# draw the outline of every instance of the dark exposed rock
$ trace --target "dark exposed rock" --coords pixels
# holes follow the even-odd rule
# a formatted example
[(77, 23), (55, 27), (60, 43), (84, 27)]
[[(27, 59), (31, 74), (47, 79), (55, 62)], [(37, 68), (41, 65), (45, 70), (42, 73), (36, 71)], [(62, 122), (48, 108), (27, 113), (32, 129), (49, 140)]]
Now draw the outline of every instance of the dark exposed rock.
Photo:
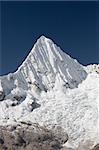
[(57, 149), (61, 149), (63, 147), (59, 144), (61, 143), (57, 140), (55, 140), (50, 143), (51, 147), (57, 150)]
[(41, 105), (34, 101), (35, 102), (29, 103), (28, 102), (28, 107), (30, 112), (37, 108), (41, 106)]
[(0, 140), (0, 144), (4, 144), (4, 141), (1, 137)]
[[(68, 148), (62, 145), (68, 140), (68, 136), (65, 132), (60, 126), (56, 126), (56, 125), (50, 130), (49, 131), (46, 127), (42, 127), (38, 125), (40, 124), (33, 124), (30, 122), (21, 121), (20, 123), (13, 125), (9, 125), (5, 127), (4, 126), (0, 126), (0, 150), (74, 150), (76, 149)], [(97, 144), (93, 149), (89, 149), (92, 150), (99, 150), (99, 144)], [(81, 148), (82, 146), (81, 147), (76, 150), (88, 150), (83, 148)]]
[(2, 101), (4, 99), (5, 95), (4, 91), (0, 91), (0, 101)]
[(27, 122), (21, 121), (21, 124), (24, 124), (30, 126), (33, 124), (31, 122)]
[(61, 126), (55, 126), (55, 128), (53, 128), (53, 132), (56, 137), (58, 140), (58, 142), (59, 140), (61, 144), (62, 144), (66, 143), (68, 139), (68, 135), (65, 131)]
[(99, 150), (99, 144), (95, 145), (93, 149), (91, 150)]
[(0, 130), (0, 150), (61, 150), (62, 146), (61, 141), (60, 143), (60, 138), (58, 138), (58, 135), (55, 135), (55, 132), (49, 130), (43, 127), (41, 127), (37, 124), (28, 123), (24, 122), (21, 122), (23, 123), (19, 123), (16, 127), (16, 125), (3, 127), (1, 125)]

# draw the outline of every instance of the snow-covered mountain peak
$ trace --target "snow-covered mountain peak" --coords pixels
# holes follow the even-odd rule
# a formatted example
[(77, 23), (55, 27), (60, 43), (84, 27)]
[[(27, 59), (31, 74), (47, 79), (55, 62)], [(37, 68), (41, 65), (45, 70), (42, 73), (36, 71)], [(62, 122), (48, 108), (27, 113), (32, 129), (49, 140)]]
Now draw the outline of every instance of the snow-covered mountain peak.
[(29, 54), (25, 60), (15, 73), (11, 73), (5, 76), (0, 77), (0, 124), (11, 124), (15, 123), (22, 121), (37, 123), (45, 126), (49, 128), (53, 128), (55, 126), (59, 126), (64, 129), (64, 130), (68, 135), (69, 139), (65, 146), (76, 149), (81, 150), (87, 150), (92, 148), (92, 145), (99, 143), (99, 114), (98, 116), (99, 108), (99, 65), (92, 65), (85, 67), (65, 53), (51, 40), (43, 36), (41, 36), (34, 45), (32, 49)]
[(30, 90), (37, 92), (35, 93), (39, 93), (39, 91), (45, 91), (56, 90), (63, 89), (58, 86), (65, 88), (66, 89), (71, 88), (69, 89), (77, 88), (79, 84), (83, 82), (83, 80), (85, 80), (87, 76), (87, 73), (83, 66), (77, 62), (78, 61), (72, 58), (61, 50), (51, 39), (44, 37), (46, 36), (41, 36), (34, 45), (32, 49), (27, 57), (20, 67), (18, 68), (16, 72), (12, 74), (8, 74), (7, 76), (1, 77), (0, 78), (2, 78), (0, 82), (1, 82), (1, 86), (3, 90), (6, 95), (12, 91), (14, 89), (12, 88), (20, 87), (25, 90), (32, 89)]
[[(44, 46), (42, 47), (46, 46), (46, 47), (54, 45), (54, 42), (50, 39), (46, 37), (43, 35), (38, 39), (37, 40), (32, 49), (30, 53), (30, 55), (33, 51), (37, 50), (35, 51), (39, 51), (41, 50), (36, 47), (42, 46), (40, 47)], [(48, 48), (46, 48), (46, 51), (50, 49)], [(45, 50), (44, 48), (43, 50)], [(51, 50), (53, 50), (52, 48)]]
[[(31, 50), (29, 54), (30, 56), (32, 52), (36, 50), (37, 51), (41, 50), (39, 49), (35, 48), (38, 47), (42, 45), (42, 46), (46, 46), (50, 44), (50, 46), (54, 44), (54, 42), (50, 39), (46, 37), (43, 35), (39, 37), (33, 46), (32, 50)], [(47, 49), (46, 50), (47, 52)]]
[(49, 42), (53, 44), (55, 43), (50, 39), (51, 38), (46, 37), (43, 35), (41, 36), (37, 39), (37, 43), (38, 45), (40, 41), (42, 44)]
[(41, 37), (40, 35), (40, 39), (39, 37), (37, 41), (39, 42), (40, 41), (44, 41), (42, 42), (46, 41), (44, 42), (48, 41), (52, 41), (52, 40), (48, 38), (43, 35)]
[(84, 70), (82, 65), (80, 65), (77, 61), (73, 59), (68, 55), (61, 50), (53, 41), (49, 39), (44, 36), (41, 36), (37, 41), (29, 54), (26, 59), (18, 69), (17, 74), (17, 75), (21, 73), (21, 75), (25, 77), (26, 82), (30, 82), (33, 84), (35, 81), (39, 85), (41, 89), (46, 89), (46, 90), (54, 87), (57, 77), (61, 79), (59, 81), (64, 84), (67, 88), (73, 88), (75, 87), (85, 79), (87, 75), (86, 71)]

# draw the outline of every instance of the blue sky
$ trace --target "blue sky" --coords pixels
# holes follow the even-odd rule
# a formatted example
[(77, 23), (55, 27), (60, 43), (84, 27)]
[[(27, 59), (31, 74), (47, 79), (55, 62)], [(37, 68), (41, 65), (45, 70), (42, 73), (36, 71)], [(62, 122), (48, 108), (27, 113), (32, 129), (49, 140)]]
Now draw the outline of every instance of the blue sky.
[(0, 62), (1, 64), (0, 75), (6, 74), (10, 72), (14, 72), (17, 68), (22, 62), (30, 51), (35, 42), (42, 34), (52, 39), (57, 44), (67, 53), (78, 60), (81, 63), (85, 65), (92, 63), (99, 63), (99, 7), (99, 2), (92, 1), (88, 2), (84, 1), (80, 2), (75, 1), (71, 2), (67, 1), (58, 2), (52, 1), (39, 2), (27, 1), (19, 2), (21, 1), (16, 1), (8, 2), (1, 2), (1, 28), (0, 51)]

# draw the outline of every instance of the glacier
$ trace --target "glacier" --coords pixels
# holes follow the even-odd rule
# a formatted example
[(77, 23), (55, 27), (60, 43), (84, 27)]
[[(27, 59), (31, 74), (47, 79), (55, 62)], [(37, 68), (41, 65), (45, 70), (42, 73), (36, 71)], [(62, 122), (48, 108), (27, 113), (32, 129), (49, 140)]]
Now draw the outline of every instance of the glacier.
[(21, 121), (26, 121), (26, 122), (30, 121), (34, 123), (38, 123), (42, 126), (44, 126), (49, 129), (52, 129), (58, 126), (62, 127), (64, 131), (68, 134), (68, 142), (64, 143), (64, 147), (69, 148), (76, 150), (89, 150), (95, 145), (99, 143), (99, 65), (94, 64), (86, 66), (81, 65), (77, 60), (72, 58), (67, 54), (60, 49), (54, 42), (45, 36), (41, 36), (34, 45), (32, 49), (29, 54), (23, 62), (21, 66), (17, 70), (17, 71), (4, 76), (0, 76), (0, 125), (4, 125), (8, 124), (9, 125), (17, 123)]

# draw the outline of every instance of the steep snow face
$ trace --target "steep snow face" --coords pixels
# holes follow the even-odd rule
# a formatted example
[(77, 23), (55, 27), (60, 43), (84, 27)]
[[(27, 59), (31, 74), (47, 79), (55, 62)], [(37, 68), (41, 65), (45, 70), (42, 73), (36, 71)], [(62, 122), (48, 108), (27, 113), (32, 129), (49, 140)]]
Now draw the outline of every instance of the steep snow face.
[[(23, 121), (31, 121), (34, 123), (38, 123), (41, 125), (47, 126), (48, 128), (52, 128), (55, 126), (60, 126), (68, 133), (69, 139), (65, 146), (70, 147), (75, 149), (73, 150), (89, 150), (94, 144), (98, 143), (99, 139), (99, 69), (99, 65), (92, 65), (85, 67), (81, 65), (74, 59), (69, 56), (65, 53), (50, 40), (43, 36), (35, 42), (36, 43), (30, 53), (22, 64), (15, 73), (11, 73), (5, 76), (0, 77), (0, 124), (4, 125), (5, 124), (12, 124), (16, 122)], [(86, 143), (87, 145), (85, 149)], [(80, 146), (83, 145), (83, 147)]]
[(52, 40), (45, 38), (47, 37), (41, 36), (41, 38), (37, 40), (37, 42), (34, 46), (32, 50), (26, 59), (23, 63), (19, 68), (17, 72), (18, 77), (19, 76), (22, 76), (22, 78), (25, 78), (26, 82), (30, 83), (34, 83), (39, 86), (40, 89), (43, 90), (48, 90), (52, 88), (57, 80), (58, 79), (60, 85), (61, 83), (70, 88), (74, 88), (78, 86), (79, 82), (80, 83), (86, 78), (87, 74), (83, 68), (76, 60), (72, 59), (69, 55), (65, 54), (62, 50), (53, 43)]
[(81, 83), (87, 76), (87, 74), (85, 70), (82, 65), (81, 65), (74, 59), (65, 53), (58, 47), (49, 39), (43, 36), (41, 36), (37, 41), (30, 53), (27, 57), (26, 59), (14, 74), (10, 74), (6, 76), (2, 77), (0, 77), (2, 80), (2, 85), (6, 95), (11, 92), (12, 89), (16, 87), (20, 87), (26, 90), (28, 90), (30, 87), (32, 91), (42, 91), (42, 90), (45, 91), (52, 89), (55, 85), (56, 87), (56, 88), (61, 85), (63, 85), (67, 88), (72, 88), (70, 89), (77, 87), (79, 83)]

